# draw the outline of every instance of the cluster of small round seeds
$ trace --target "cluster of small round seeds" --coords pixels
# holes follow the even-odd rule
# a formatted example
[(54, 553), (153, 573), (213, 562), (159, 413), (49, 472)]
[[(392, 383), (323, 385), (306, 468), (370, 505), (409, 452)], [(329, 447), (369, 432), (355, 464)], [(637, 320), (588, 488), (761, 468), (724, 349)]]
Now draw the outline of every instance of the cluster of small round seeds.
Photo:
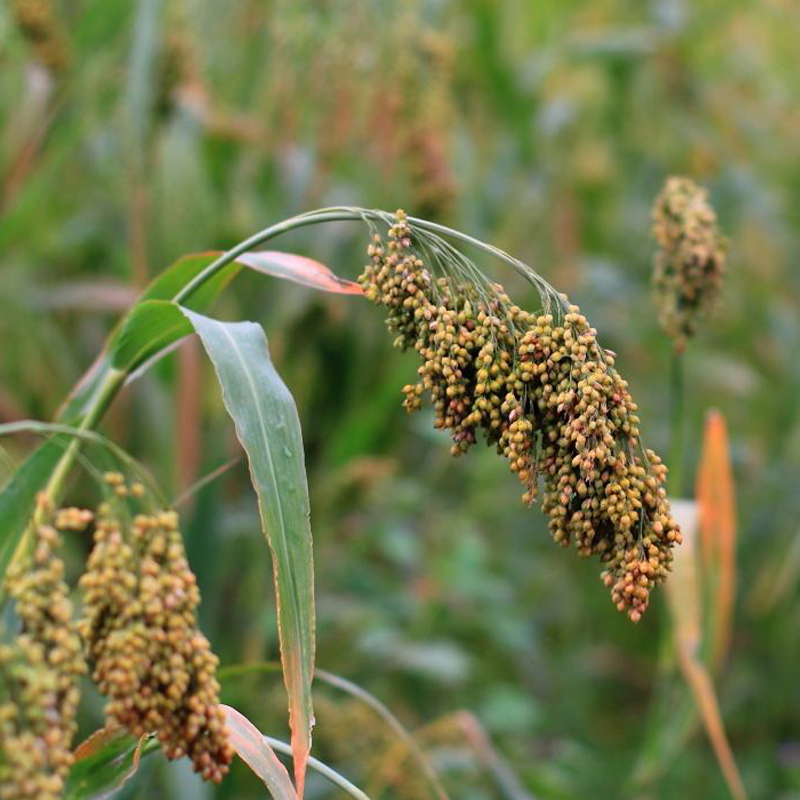
[(140, 482), (133, 482), (129, 486), (123, 473), (115, 471), (105, 472), (103, 477), (105, 482), (114, 492), (119, 497), (124, 498), (130, 496), (141, 498), (145, 496), (146, 492), (145, 486)]
[(15, 16), (21, 32), (29, 42), (38, 60), (52, 73), (59, 73), (68, 66), (71, 54), (63, 25), (57, 14), (53, 0), (12, 0), (10, 7)]
[(475, 442), (478, 431), (505, 456), (524, 487), (523, 502), (532, 504), (542, 484), (542, 503), (554, 539), (565, 547), (573, 541), (581, 556), (598, 555), (604, 563), (603, 580), (610, 586), (613, 602), (636, 622), (647, 607), (650, 588), (666, 579), (674, 547), (682, 538), (671, 514), (665, 492), (666, 468), (654, 452), (640, 448), (637, 409), (626, 384), (614, 368), (614, 354), (598, 346), (596, 333), (576, 306), (568, 306), (557, 319), (550, 313), (532, 314), (513, 304), (500, 286), (494, 284), (488, 297), (474, 285), (443, 278), (434, 279), (414, 249), (411, 229), (402, 211), (389, 229), (387, 245), (376, 235), (368, 250), (370, 260), (359, 280), (368, 298), (388, 309), (387, 325), (396, 336), (395, 347), (416, 349), (422, 359), (418, 383), (404, 387), (404, 405), (409, 412), (420, 408), (425, 392), (433, 403), (436, 427), (451, 431), (454, 456), (463, 453)]
[(662, 327), (674, 341), (676, 349), (682, 350), (690, 337), (694, 336), (699, 321), (714, 305), (721, 291), (724, 276), (727, 244), (718, 227), (715, 212), (708, 202), (707, 191), (685, 177), (670, 177), (655, 202), (653, 209), (653, 232), (660, 248), (656, 255), (653, 281), (655, 302)]
[(58, 532), (50, 525), (40, 525), (36, 531), (35, 548), (32, 559), (23, 561), (9, 569), (6, 585), (10, 597), (16, 601), (16, 613), (21, 623), (21, 631), (11, 644), (0, 646), (0, 684), (4, 692), (0, 704), (0, 800), (57, 800), (61, 797), (66, 776), (72, 763), (71, 742), (76, 729), (75, 719), (80, 693), (78, 681), (86, 669), (79, 637), (72, 619), (72, 608), (63, 576), (64, 564), (55, 552), (60, 542)]
[(187, 755), (203, 778), (219, 782), (227, 772), (233, 754), (219, 700), (219, 685), (215, 677), (218, 661), (205, 637), (198, 631), (195, 612), (200, 599), (196, 581), (186, 559), (176, 513), (163, 512), (153, 516), (136, 515), (129, 531), (106, 513), (97, 522), (93, 548), (81, 584), (85, 594), (85, 616), (81, 621), (81, 630), (94, 666), (93, 677), (101, 692), (109, 698), (105, 713), (109, 722), (122, 725), (136, 735), (157, 730), (165, 755), (172, 760)]
[(94, 515), (92, 511), (76, 507), (66, 507), (56, 511), (54, 519), (54, 526), (61, 531), (84, 531), (94, 519)]

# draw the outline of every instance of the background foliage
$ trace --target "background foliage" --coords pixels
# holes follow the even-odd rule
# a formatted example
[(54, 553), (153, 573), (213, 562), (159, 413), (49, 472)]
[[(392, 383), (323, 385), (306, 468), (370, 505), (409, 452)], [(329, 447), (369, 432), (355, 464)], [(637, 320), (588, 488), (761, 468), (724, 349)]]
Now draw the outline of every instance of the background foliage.
[[(49, 418), (101, 345), (108, 330), (147, 279), (185, 252), (228, 247), (268, 223), (317, 206), (343, 204), (406, 209), (468, 231), (520, 256), (581, 305), (631, 382), (648, 444), (666, 452), (669, 347), (650, 305), (649, 205), (667, 173), (685, 172), (708, 186), (732, 246), (724, 308), (688, 353), (687, 474), (697, 465), (703, 415), (714, 404), (728, 418), (738, 496), (740, 569), (732, 650), (717, 683), (722, 709), (743, 777), (753, 797), (800, 798), (799, 551), (800, 387), (800, 210), (800, 119), (796, 73), (800, 8), (790, 0), (711, 2), (597, 0), (353, 2), (164, 0), (66, 0), (55, 4), (53, 38), (32, 48), (14, 21), (25, 0), (10, 0), (0, 7), (0, 418)], [(662, 592), (641, 625), (633, 626), (610, 605), (594, 564), (580, 562), (551, 543), (542, 516), (519, 506), (517, 483), (488, 449), (454, 462), (426, 414), (406, 418), (398, 389), (415, 374), (415, 358), (392, 351), (378, 312), (367, 303), (244, 275), (214, 310), (216, 317), (262, 321), (277, 368), (297, 400), (306, 446), (317, 570), (319, 665), (357, 682), (387, 703), (421, 738), (458, 800), (497, 798), (726, 797), (726, 789), (701, 731), (653, 785), (630, 789), (668, 623)], [(225, 665), (278, 658), (270, 567), (245, 466), (241, 462), (181, 505), (189, 555), (203, 591), (202, 624)], [(121, 396), (103, 430), (149, 465), (171, 497), (240, 452), (199, 343), (191, 341)], [(357, 702), (322, 684), (318, 689), (315, 752), (378, 797), (423, 797), (425, 789), (376, 717)], [(240, 763), (217, 791), (198, 786), (183, 766), (169, 767), (158, 756), (147, 759), (126, 796), (261, 797), (264, 788)], [(314, 256), (345, 277), (357, 276), (364, 258), (364, 229), (343, 223), (290, 235), (276, 246)], [(225, 680), (223, 695), (267, 732), (288, 739), (280, 675), (268, 672)], [(528, 291), (514, 274), (485, 265), (522, 302)], [(309, 773), (308, 798), (335, 797), (335, 790)], [(99, 697), (84, 702), (85, 731), (99, 723)], [(74, 496), (92, 502), (91, 483), (75, 482)], [(18, 456), (32, 443), (18, 437), (7, 448)]]

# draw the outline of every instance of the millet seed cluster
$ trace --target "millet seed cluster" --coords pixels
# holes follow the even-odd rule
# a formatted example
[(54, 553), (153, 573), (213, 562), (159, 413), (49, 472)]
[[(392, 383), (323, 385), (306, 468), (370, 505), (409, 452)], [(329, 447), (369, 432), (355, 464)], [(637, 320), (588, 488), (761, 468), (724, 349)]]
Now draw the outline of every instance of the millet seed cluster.
[(129, 531), (110, 515), (102, 514), (96, 525), (93, 550), (80, 583), (85, 593), (86, 614), (79, 625), (94, 666), (93, 677), (101, 692), (109, 698), (105, 713), (109, 722), (122, 725), (136, 735), (157, 730), (165, 755), (172, 760), (187, 755), (203, 778), (219, 782), (226, 773), (233, 755), (219, 701), (219, 685), (215, 677), (218, 661), (205, 637), (197, 628), (195, 612), (200, 599), (195, 577), (188, 566), (175, 512), (163, 512), (154, 516), (137, 515)]
[(53, 0), (11, 0), (9, 8), (15, 18), (21, 33), (30, 44), (38, 61), (54, 75), (63, 72), (67, 67), (71, 59), (71, 52), (63, 23), (60, 19)]
[(688, 340), (695, 334), (698, 323), (707, 312), (712, 309), (721, 291), (724, 276), (727, 245), (718, 228), (715, 212), (708, 202), (707, 192), (688, 178), (670, 177), (655, 202), (653, 209), (653, 232), (660, 248), (656, 255), (653, 283), (654, 297), (662, 327), (673, 340), (678, 351), (683, 350)]
[(450, 430), (454, 456), (467, 451), (481, 431), (506, 459), (524, 486), (523, 502), (532, 504), (543, 484), (542, 504), (554, 539), (566, 548), (573, 541), (581, 556), (598, 555), (605, 567), (601, 575), (617, 607), (637, 622), (647, 607), (651, 588), (665, 579), (671, 564), (673, 546), (682, 540), (678, 527), (671, 515), (664, 486), (667, 470), (654, 451), (640, 449), (637, 410), (625, 382), (614, 369), (614, 354), (599, 347), (595, 332), (576, 306), (568, 306), (558, 320), (550, 313), (532, 314), (514, 305), (498, 284), (488, 294), (474, 285), (431, 275), (413, 246), (411, 229), (404, 212), (398, 211), (385, 244), (377, 233), (369, 248), (370, 262), (358, 280), (368, 298), (388, 309), (387, 324), (399, 349), (415, 348), (422, 361), (418, 383), (404, 387), (406, 410), (417, 410), (427, 392), (435, 412), (435, 427)]
[(12, 643), (0, 647), (0, 680), (4, 693), (0, 708), (0, 799), (5, 800), (58, 800), (62, 795), (65, 779), (72, 763), (71, 742), (76, 729), (75, 718), (80, 693), (78, 679), (86, 670), (81, 644), (74, 622), (66, 584), (63, 579), (64, 565), (56, 553), (60, 540), (58, 532), (49, 525), (40, 525), (36, 531), (35, 549), (32, 558), (12, 567), (5, 582), (9, 595), (16, 603), (16, 613), (23, 627)]
[[(187, 562), (175, 512), (136, 516), (131, 524), (122, 524), (112, 517), (107, 505), (101, 507), (97, 520), (91, 511), (68, 507), (51, 514), (44, 505), (39, 511), (53, 523), (37, 526), (34, 553), (10, 569), (5, 584), (22, 628), (11, 644), (0, 647), (0, 800), (58, 800), (71, 764), (80, 676), (87, 672), (84, 648), (94, 665), (93, 678), (109, 700), (105, 711), (109, 724), (123, 726), (136, 736), (157, 731), (167, 758), (189, 757), (203, 778), (219, 781), (227, 771), (232, 757), (215, 675), (218, 662), (195, 621), (200, 592)], [(82, 531), (95, 521), (94, 546), (80, 584), (85, 596), (84, 617), (74, 622), (62, 562), (54, 553), (61, 540), (58, 531)], [(134, 482), (129, 488), (120, 473), (109, 473), (105, 479), (118, 497), (143, 497), (144, 487)]]

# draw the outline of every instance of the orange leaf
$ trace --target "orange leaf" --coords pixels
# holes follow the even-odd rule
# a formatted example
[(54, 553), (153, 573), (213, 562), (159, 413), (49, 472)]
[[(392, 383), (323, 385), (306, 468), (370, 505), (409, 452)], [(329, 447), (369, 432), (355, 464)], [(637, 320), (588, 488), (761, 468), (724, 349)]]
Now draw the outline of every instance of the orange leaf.
[(737, 800), (746, 800), (747, 796), (728, 740), (711, 676), (700, 656), (702, 633), (698, 577), (697, 508), (694, 502), (677, 500), (672, 502), (673, 512), (680, 525), (684, 540), (683, 545), (675, 551), (672, 575), (666, 584), (669, 606), (673, 622), (673, 635), (680, 669), (691, 691), (719, 765), (732, 796)]
[(339, 277), (323, 264), (308, 257), (277, 251), (252, 251), (237, 257), (237, 261), (257, 271), (276, 277), (290, 280), (312, 288), (335, 293), (358, 295), (364, 294), (357, 283)]
[(684, 643), (679, 642), (677, 646), (679, 663), (685, 679), (693, 693), (710, 742), (732, 797), (736, 800), (746, 800), (747, 794), (741, 779), (725, 730), (712, 680), (708, 669)]
[(705, 571), (714, 589), (712, 600), (712, 664), (719, 664), (728, 649), (731, 631), (735, 590), (735, 550), (736, 528), (735, 489), (730, 459), (726, 424), (723, 416), (717, 411), (712, 411), (707, 415), (696, 492), (699, 505), (701, 539)]

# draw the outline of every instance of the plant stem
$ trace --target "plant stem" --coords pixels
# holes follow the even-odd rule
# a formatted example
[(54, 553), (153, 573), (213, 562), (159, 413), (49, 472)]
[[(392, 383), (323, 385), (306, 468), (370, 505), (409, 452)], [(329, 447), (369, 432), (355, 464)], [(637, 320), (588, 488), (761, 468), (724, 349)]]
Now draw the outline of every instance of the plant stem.
[[(364, 218), (361, 214), (351, 209), (346, 211), (341, 210), (314, 212), (290, 218), (267, 228), (240, 243), (222, 255), (197, 275), (172, 298), (173, 302), (182, 303), (197, 289), (227, 264), (254, 247), (280, 234), (303, 226), (327, 221)], [(47, 509), (57, 505), (63, 492), (65, 482), (79, 452), (82, 443), (80, 438), (73, 438), (56, 465), (42, 493), (42, 502), (38, 503), (30, 524), (23, 534), (11, 560), (11, 564), (17, 563), (29, 550), (32, 540), (32, 532), (44, 519)], [(88, 402), (86, 413), (78, 426), (78, 431), (92, 430), (99, 422), (107, 409), (124, 384), (129, 374), (126, 370), (112, 369)]]
[(683, 492), (684, 429), (685, 416), (684, 363), (683, 353), (675, 350), (672, 354), (670, 377), (670, 412), (671, 416), (670, 433), (669, 461), (668, 466), (670, 471), (669, 478), (670, 493), (674, 498), (681, 497)]
[[(12, 565), (21, 559), (31, 546), (33, 530), (43, 521), (48, 509), (57, 503), (61, 495), (68, 474), (77, 456), (82, 442), (80, 438), (75, 436), (56, 465), (42, 493), (42, 502), (37, 503), (31, 523), (23, 534), (12, 558)], [(88, 431), (94, 428), (123, 384), (127, 373), (117, 370), (111, 370), (104, 381), (98, 388), (90, 404), (86, 415), (78, 427), (77, 431)]]
[[(331, 207), (316, 210), (295, 216), (268, 227), (248, 238), (207, 266), (173, 298), (173, 302), (182, 303), (201, 285), (226, 265), (242, 254), (282, 233), (309, 225), (325, 222), (337, 221), (366, 220), (388, 222), (393, 215), (378, 209), (368, 209), (357, 207)], [(522, 262), (501, 249), (455, 229), (423, 219), (409, 216), (407, 221), (414, 227), (461, 241), (508, 264), (527, 279), (531, 279), (532, 271)], [(540, 276), (535, 275), (536, 282), (540, 289), (546, 289), (566, 307), (566, 302), (561, 294)]]
[(266, 228), (243, 241), (230, 250), (226, 252), (202, 270), (171, 299), (176, 303), (183, 303), (190, 297), (192, 293), (225, 266), (246, 252), (278, 235), (304, 226), (331, 221), (342, 221), (358, 219), (365, 219), (361, 209), (322, 209), (289, 218), (281, 222)]
[[(308, 762), (309, 767), (315, 770), (356, 800), (370, 800), (369, 796), (340, 774), (322, 762), (310, 755)], [(279, 740), (269, 736), (264, 735), (263, 739), (272, 749), (283, 754), (291, 756), (292, 752), (291, 746)]]

